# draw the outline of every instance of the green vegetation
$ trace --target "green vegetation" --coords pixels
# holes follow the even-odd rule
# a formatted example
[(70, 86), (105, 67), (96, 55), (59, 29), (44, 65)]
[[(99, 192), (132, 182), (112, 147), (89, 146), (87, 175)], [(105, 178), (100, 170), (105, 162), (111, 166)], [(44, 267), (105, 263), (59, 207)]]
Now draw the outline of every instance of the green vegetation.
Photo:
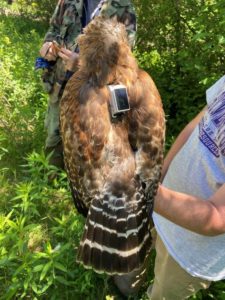
[[(84, 269), (75, 262), (76, 250), (85, 220), (77, 214), (71, 199), (65, 173), (59, 172), (59, 177), (50, 183), (48, 177), (57, 170), (50, 166), (43, 153), (44, 135), (43, 123), (46, 109), (47, 97), (41, 86), (40, 73), (34, 71), (34, 63), (47, 28), (46, 19), (52, 12), (54, 1), (37, 1), (19, 0), (9, 7), (4, 0), (0, 0), (0, 171), (0, 299), (78, 299), (103, 300), (122, 299), (110, 280), (105, 276)], [(163, 1), (135, 0), (139, 21), (136, 54), (141, 66), (151, 74), (160, 90), (168, 120), (167, 142), (169, 144), (181, 129), (205, 104), (205, 90), (224, 73), (225, 9), (223, 1)], [(212, 299), (221, 300), (225, 299), (225, 282), (221, 281), (212, 285), (209, 290), (198, 294), (193, 299)], [(144, 293), (153, 276), (152, 268), (154, 257), (153, 253), (148, 281), (136, 299), (147, 299)]]
[(154, 78), (160, 91), (167, 115), (167, 123), (168, 135), (176, 135), (185, 124), (196, 115), (199, 110), (205, 105), (205, 90), (213, 83), (224, 74), (225, 64), (224, 66), (225, 26), (225, 7), (223, 1), (207, 0), (199, 0), (179, 1), (171, 0), (167, 1), (159, 0), (134, 0), (139, 17), (138, 22), (138, 37), (137, 41), (138, 57), (141, 64)]

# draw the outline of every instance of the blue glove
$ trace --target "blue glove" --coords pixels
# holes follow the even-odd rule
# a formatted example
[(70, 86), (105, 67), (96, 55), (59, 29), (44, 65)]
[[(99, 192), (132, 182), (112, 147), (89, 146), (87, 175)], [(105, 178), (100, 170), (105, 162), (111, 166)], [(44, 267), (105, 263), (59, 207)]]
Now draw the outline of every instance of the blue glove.
[(49, 69), (57, 62), (53, 61), (49, 61), (41, 57), (37, 57), (39, 58), (36, 58), (35, 65), (35, 70), (42, 69)]

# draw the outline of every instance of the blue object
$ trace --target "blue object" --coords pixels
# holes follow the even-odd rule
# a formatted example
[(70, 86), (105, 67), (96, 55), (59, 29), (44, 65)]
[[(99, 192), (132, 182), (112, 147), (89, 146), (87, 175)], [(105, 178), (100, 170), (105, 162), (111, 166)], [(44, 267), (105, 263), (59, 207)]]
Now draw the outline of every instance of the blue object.
[(35, 62), (35, 70), (42, 69), (47, 68), (45, 69), (50, 69), (55, 63), (55, 61), (49, 61), (41, 57), (38, 57)]

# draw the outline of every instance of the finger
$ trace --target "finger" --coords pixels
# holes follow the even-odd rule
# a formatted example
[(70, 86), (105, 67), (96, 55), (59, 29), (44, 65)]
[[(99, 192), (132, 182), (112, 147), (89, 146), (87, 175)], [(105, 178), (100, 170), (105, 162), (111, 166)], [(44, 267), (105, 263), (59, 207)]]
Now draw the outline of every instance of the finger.
[(52, 55), (57, 56), (58, 55), (58, 51), (55, 49), (54, 44), (49, 50), (49, 52), (48, 53)]
[(56, 60), (56, 56), (53, 55), (48, 53), (49, 54), (45, 55), (45, 59), (47, 59), (49, 61), (55, 61)]
[(58, 52), (59, 50), (60, 52), (60, 46), (58, 44), (54, 43), (53, 42), (53, 46), (54, 50)]
[(48, 60), (56, 60), (57, 56), (52, 53), (47, 53), (44, 58)]
[(59, 57), (66, 61), (68, 61), (69, 57), (60, 51), (59, 50), (58, 55)]
[(70, 56), (73, 52), (72, 51), (65, 48), (61, 48), (60, 51), (68, 56)]
[(49, 50), (51, 46), (51, 43), (49, 42), (48, 42), (44, 43), (44, 44), (40, 50), (41, 51), (39, 51), (41, 56), (44, 57), (45, 57)]

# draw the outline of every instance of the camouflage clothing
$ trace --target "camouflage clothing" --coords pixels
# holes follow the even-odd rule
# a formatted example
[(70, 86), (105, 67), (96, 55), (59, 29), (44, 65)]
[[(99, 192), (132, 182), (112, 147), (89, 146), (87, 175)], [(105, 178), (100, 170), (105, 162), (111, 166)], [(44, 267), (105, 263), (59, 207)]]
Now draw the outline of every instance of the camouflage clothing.
[[(84, 0), (60, 0), (50, 21), (50, 27), (45, 37), (44, 41), (47, 42), (55, 40), (61, 45), (73, 51), (77, 49), (76, 39), (82, 31), (82, 19)], [(43, 82), (46, 90), (49, 94), (49, 100), (48, 111), (46, 115), (45, 124), (47, 131), (46, 147), (53, 147), (61, 140), (59, 132), (59, 101), (63, 92), (62, 84), (65, 83), (65, 76), (66, 70), (61, 58), (58, 58), (55, 65), (49, 70), (45, 70), (43, 74)], [(130, 0), (92, 0), (92, 6), (94, 4), (95, 9), (91, 17), (102, 15), (112, 17), (117, 16), (118, 21), (124, 23), (127, 29), (128, 37), (131, 47), (134, 43), (136, 27), (136, 19), (133, 7)]]

